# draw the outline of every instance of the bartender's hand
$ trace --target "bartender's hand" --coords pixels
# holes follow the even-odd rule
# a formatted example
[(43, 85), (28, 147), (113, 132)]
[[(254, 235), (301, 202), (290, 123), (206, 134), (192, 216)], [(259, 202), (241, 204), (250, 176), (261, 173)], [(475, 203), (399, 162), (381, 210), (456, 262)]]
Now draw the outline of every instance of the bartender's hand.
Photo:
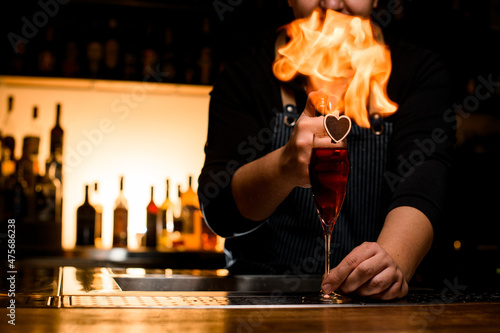
[(366, 242), (352, 250), (337, 267), (333, 268), (322, 284), (322, 288), (325, 293), (338, 290), (343, 293), (356, 293), (362, 296), (369, 296), (376, 299), (387, 300), (404, 297), (408, 292), (408, 283), (422, 260), (432, 244), (433, 234), (433, 228), (431, 223), (424, 213), (415, 208), (407, 206), (401, 206), (391, 210), (386, 217), (383, 227), (376, 243)]
[(322, 104), (326, 103), (327, 96), (324, 92), (316, 91), (309, 94), (305, 108), (295, 125), (289, 140), (283, 148), (279, 159), (279, 163), (282, 177), (289, 180), (292, 186), (306, 187), (310, 187), (309, 171), (308, 170), (311, 157), (313, 138), (314, 133), (324, 133), (323, 117), (315, 117), (316, 106), (321, 109)]
[(232, 178), (231, 185), (233, 197), (240, 213), (249, 220), (262, 221), (269, 217), (296, 186), (309, 187), (310, 183), (308, 169), (312, 151), (313, 135), (317, 133), (325, 134), (323, 123), (323, 117), (315, 117), (315, 105), (320, 106), (326, 99), (327, 94), (320, 92), (313, 92), (308, 95), (308, 100), (305, 109), (297, 121), (290, 138), (286, 145), (264, 156), (244, 165), (237, 170)]
[(329, 275), (324, 278), (322, 285), (322, 289), (324, 293), (329, 293), (337, 290), (344, 294), (355, 293), (361, 296), (368, 296), (375, 299), (387, 300), (404, 297), (408, 292), (408, 285), (403, 272), (398, 265), (391, 257), (378, 243), (372, 242), (365, 242), (351, 251), (341, 262), (338, 266), (330, 270)]

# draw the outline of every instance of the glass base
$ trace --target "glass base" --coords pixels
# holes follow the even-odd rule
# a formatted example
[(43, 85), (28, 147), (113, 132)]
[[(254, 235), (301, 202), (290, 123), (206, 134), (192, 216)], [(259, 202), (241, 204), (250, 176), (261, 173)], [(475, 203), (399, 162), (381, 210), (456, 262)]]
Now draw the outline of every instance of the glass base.
[(350, 303), (351, 299), (343, 295), (342, 295), (335, 293), (327, 294), (321, 293), (317, 293), (319, 294), (303, 296), (302, 301), (305, 304), (343, 304)]

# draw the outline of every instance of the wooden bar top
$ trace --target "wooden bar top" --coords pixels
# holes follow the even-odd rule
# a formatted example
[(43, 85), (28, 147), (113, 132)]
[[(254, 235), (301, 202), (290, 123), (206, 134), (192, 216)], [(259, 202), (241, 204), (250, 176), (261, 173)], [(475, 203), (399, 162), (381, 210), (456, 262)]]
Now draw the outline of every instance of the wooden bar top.
[(23, 308), (16, 309), (16, 326), (9, 325), (4, 314), (0, 327), (2, 332), (92, 332), (88, 329), (98, 329), (93, 332), (232, 332), (398, 332), (500, 332), (500, 303), (466, 303), (464, 304), (443, 304), (400, 306), (378, 306), (281, 309), (277, 308), (235, 309), (76, 309), (61, 308), (57, 309)]

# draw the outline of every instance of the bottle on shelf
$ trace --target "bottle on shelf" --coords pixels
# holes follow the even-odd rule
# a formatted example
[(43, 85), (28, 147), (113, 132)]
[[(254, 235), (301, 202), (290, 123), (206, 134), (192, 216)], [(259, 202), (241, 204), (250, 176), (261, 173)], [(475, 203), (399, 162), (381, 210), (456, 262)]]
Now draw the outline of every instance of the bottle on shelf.
[(120, 61), (121, 57), (120, 42), (121, 41), (118, 24), (118, 20), (115, 18), (110, 18), (108, 21), (108, 26), (105, 32), (105, 38), (103, 46), (103, 50), (104, 66), (102, 76), (106, 79), (110, 79), (115, 80), (121, 78), (121, 66)]
[(37, 74), (41, 76), (53, 76), (57, 75), (57, 69), (56, 59), (57, 61), (56, 54), (57, 54), (55, 36), (55, 26), (48, 26), (45, 31), (45, 38), (42, 44), (41, 50), (39, 52), (37, 58)]
[(155, 187), (151, 186), (151, 198), (149, 203), (147, 207), (147, 220), (146, 243), (146, 247), (156, 248), (157, 244), (157, 219), (158, 209), (154, 201), (154, 188)]
[(171, 239), (173, 249), (180, 250), (180, 251), (184, 250), (183, 227), (182, 205), (181, 196), (181, 187), (179, 184), (177, 187), (177, 201), (173, 208), (174, 217), (173, 224), (173, 228), (170, 239)]
[(95, 244), (97, 248), (101, 248), (103, 247), (102, 242), (102, 219), (103, 207), (101, 201), (100, 193), (98, 189), (98, 184), (96, 181), (94, 184), (94, 192), (92, 196), (92, 204), (96, 211), (95, 218)]
[(2, 190), (3, 194), (3, 204), (2, 217), (5, 222), (8, 219), (20, 219), (24, 217), (26, 213), (25, 181), (20, 173), (16, 169), (16, 161), (10, 159), (12, 155), (8, 149), (3, 149), (3, 158), (1, 168), (3, 177), (3, 186)]
[(202, 239), (201, 235), (202, 231), (202, 217), (196, 192), (192, 189), (192, 176), (189, 176), (189, 183), (188, 188), (185, 192), (181, 194), (181, 204), (182, 208), (181, 213), (181, 217), (183, 225), (182, 234), (185, 249), (193, 251), (201, 250), (202, 246), (201, 243)]
[(8, 99), (7, 110), (0, 128), (0, 219), (3, 221), (10, 217), (12, 206), (12, 201), (11, 203), (12, 195), (9, 186), (11, 182), (11, 178), (15, 171), (16, 166), (14, 158), (14, 152), (15, 140), (13, 134), (9, 131), (12, 131), (11, 116), (13, 108), (13, 96), (9, 96)]
[[(19, 168), (19, 163), (15, 157), (15, 124), (12, 119), (12, 115), (14, 107), (14, 97), (9, 95), (8, 100), (7, 111), (3, 122), (2, 135), (2, 163), (1, 168), (4, 179), (4, 214), (6, 218), (21, 219), (25, 217), (27, 212), (26, 205), (26, 183), (24, 176), (23, 168)], [(30, 171), (33, 167), (28, 165)]]
[(96, 211), (94, 207), (90, 204), (89, 199), (89, 186), (85, 184), (85, 198), (84, 202), (77, 210), (77, 219), (76, 226), (77, 224), (76, 246), (92, 246), (96, 243), (94, 242), (95, 228), (95, 217)]
[(43, 177), (38, 177), (35, 187), (35, 190), (37, 198), (37, 219), (39, 222), (60, 223), (61, 221), (60, 215), (61, 211), (60, 200), (60, 191), (57, 182), (59, 182), (55, 178), (55, 165), (50, 165)]
[(38, 109), (35, 105), (33, 109), (33, 115), (29, 129), (23, 140), (22, 156), (17, 163), (17, 169), (26, 184), (28, 191), (34, 188), (35, 178), (39, 173), (38, 156), (39, 151), (40, 133), (38, 122)]
[(35, 105), (33, 109), (33, 116), (27, 132), (23, 139), (22, 157), (17, 161), (16, 170), (17, 178), (23, 188), (26, 206), (25, 205), (26, 212), (23, 214), (27, 220), (34, 222), (38, 219), (38, 211), (43, 208), (44, 202), (43, 194), (41, 191), (40, 176), (38, 159), (40, 138), (40, 132), (38, 122), (38, 109)]
[(1, 141), (2, 149), (2, 156), (8, 153), (11, 161), (15, 161), (15, 156), (14, 158), (15, 150), (14, 152), (15, 146), (15, 125), (12, 119), (12, 115), (14, 103), (14, 97), (9, 95), (7, 102), (7, 111), (5, 115), (3, 120), (2, 127), (0, 130), (0, 135), (2, 142)]
[(171, 236), (174, 228), (174, 221), (173, 204), (169, 197), (169, 178), (166, 181), (166, 195), (165, 199), (162, 204), (158, 208), (158, 224), (160, 228), (159, 247), (161, 249), (167, 249), (173, 247)]
[(124, 180), (123, 175), (120, 180), (120, 191), (115, 203), (114, 209), (113, 228), (113, 247), (127, 247), (128, 241), (128, 203), (125, 197), (123, 192), (124, 186)]
[(61, 109), (61, 105), (59, 102), (56, 107), (56, 119), (55, 124), (50, 133), (50, 146), (49, 157), (46, 162), (46, 170), (48, 170), (52, 164), (55, 166), (55, 179), (56, 177), (61, 185), (62, 183), (62, 161), (63, 145), (64, 131), (60, 124)]

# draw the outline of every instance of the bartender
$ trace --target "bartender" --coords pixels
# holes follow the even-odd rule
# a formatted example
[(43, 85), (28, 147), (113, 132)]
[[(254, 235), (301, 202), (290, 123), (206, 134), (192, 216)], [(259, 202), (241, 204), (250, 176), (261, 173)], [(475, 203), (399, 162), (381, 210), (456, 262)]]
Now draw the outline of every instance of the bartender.
[[(311, 192), (308, 170), (314, 133), (324, 133), (322, 117), (314, 117), (315, 108), (310, 101), (321, 92), (307, 92), (300, 78), (287, 82), (280, 82), (272, 73), (279, 31), (257, 45), (253, 45), (236, 60), (226, 65), (211, 93), (208, 134), (205, 148), (206, 158), (199, 180), (200, 203), (207, 222), (216, 233), (225, 238), (226, 266), (232, 274), (323, 274), (323, 235)], [(392, 70), (387, 89), (389, 98), (398, 104), (398, 110), (378, 124), (380, 131), (353, 125), (347, 139), (351, 167), (345, 200), (332, 235), (332, 268), (328, 276), (324, 276), (321, 288), (326, 293), (336, 291), (387, 300), (403, 297), (407, 294), (409, 281), (432, 244), (434, 228), (441, 222), (455, 135), (453, 131), (454, 117), (446, 116), (450, 93), (447, 72), (437, 56), (429, 51), (385, 37), (391, 53)], [(307, 18), (317, 7), (326, 13), (328, 9), (368, 19), (378, 0), (288, 0), (296, 18)]]

